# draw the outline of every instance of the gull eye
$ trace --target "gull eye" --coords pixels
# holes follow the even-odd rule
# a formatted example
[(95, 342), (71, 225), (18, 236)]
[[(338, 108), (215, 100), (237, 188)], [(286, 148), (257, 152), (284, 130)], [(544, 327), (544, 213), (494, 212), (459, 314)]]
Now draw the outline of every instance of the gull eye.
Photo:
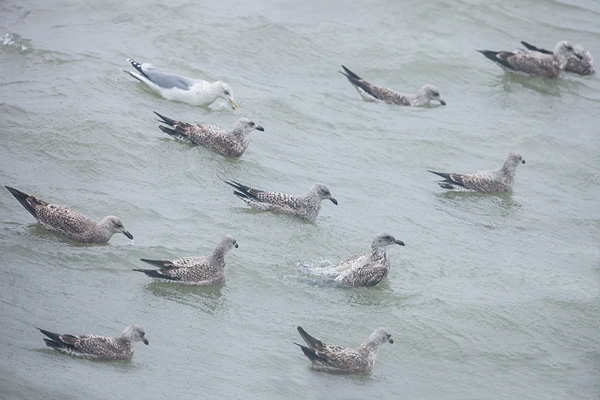
[(224, 90), (225, 95), (228, 95), (226, 96), (230, 95), (230, 92), (228, 90)]

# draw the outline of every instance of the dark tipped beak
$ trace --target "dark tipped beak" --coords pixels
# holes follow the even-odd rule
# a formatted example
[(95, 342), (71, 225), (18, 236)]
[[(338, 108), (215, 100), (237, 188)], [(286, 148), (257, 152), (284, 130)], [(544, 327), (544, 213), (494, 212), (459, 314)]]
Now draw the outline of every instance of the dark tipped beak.
[(524, 159), (520, 162), (523, 164), (527, 163), (526, 162)]
[(405, 243), (404, 242), (400, 240), (396, 240), (396, 244), (403, 246), (405, 246)]
[(234, 247), (237, 248), (239, 247), (237, 242), (236, 244), (235, 242)]
[(258, 126), (258, 124), (255, 128), (255, 129), (260, 131), (264, 131), (264, 128), (262, 126)]
[(149, 343), (148, 339), (144, 338), (143, 341), (145, 345), (148, 345)]
[(445, 107), (446, 103), (444, 100), (440, 100), (441, 105), (444, 105)]
[(583, 60), (583, 56), (579, 54), (575, 53), (574, 55), (580, 60)]
[(391, 337), (389, 340), (390, 345), (391, 344), (395, 343), (394, 342), (394, 341)]
[(330, 197), (330, 201), (336, 205), (338, 205), (338, 201), (336, 199), (332, 197), (331, 199)]
[(123, 231), (122, 233), (127, 237), (132, 240), (133, 240), (133, 235), (127, 231)]

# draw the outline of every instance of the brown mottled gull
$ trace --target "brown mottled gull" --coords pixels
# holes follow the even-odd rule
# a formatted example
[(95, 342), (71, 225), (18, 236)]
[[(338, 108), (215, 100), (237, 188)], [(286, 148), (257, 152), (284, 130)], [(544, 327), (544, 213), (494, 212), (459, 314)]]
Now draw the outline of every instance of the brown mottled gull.
[(201, 106), (206, 106), (221, 98), (227, 100), (230, 104), (233, 110), (239, 107), (233, 97), (233, 92), (231, 88), (227, 83), (220, 81), (210, 83), (206, 81), (198, 79), (194, 79), (166, 72), (157, 68), (151, 64), (147, 63), (141, 64), (129, 58), (127, 60), (138, 72), (127, 71), (131, 76), (142, 82), (166, 99)]
[(136, 342), (141, 341), (148, 345), (148, 341), (145, 337), (145, 332), (140, 326), (134, 324), (127, 326), (120, 337), (106, 337), (89, 334), (85, 335), (77, 336), (69, 334), (59, 334), (37, 328), (50, 339), (44, 338), (46, 345), (53, 348), (59, 352), (83, 358), (103, 360), (124, 360), (129, 359), (133, 356)]
[(300, 196), (274, 192), (267, 192), (249, 187), (234, 181), (224, 182), (235, 188), (234, 194), (248, 204), (263, 211), (271, 211), (293, 215), (305, 220), (314, 221), (317, 217), (321, 208), (321, 201), (327, 199), (336, 205), (338, 204), (337, 200), (332, 196), (330, 190), (323, 184), (317, 183), (312, 186), (306, 196)]
[(171, 119), (155, 112), (162, 120), (162, 122), (173, 128), (158, 126), (162, 131), (177, 139), (181, 139), (195, 145), (199, 145), (207, 148), (220, 155), (232, 157), (241, 157), (248, 147), (249, 143), (249, 134), (255, 130), (264, 131), (264, 128), (258, 125), (254, 122), (246, 118), (242, 118), (237, 121), (232, 131), (227, 131), (217, 126), (209, 124), (192, 124)]
[(299, 267), (304, 271), (316, 275), (322, 275), (332, 279), (336, 285), (347, 287), (374, 286), (389, 275), (390, 265), (390, 260), (385, 247), (394, 244), (405, 246), (404, 242), (396, 239), (391, 235), (387, 233), (378, 233), (373, 240), (370, 253), (363, 253), (357, 254), (341, 262), (340, 265), (330, 267), (318, 268), (312, 268), (305, 266)]
[(438, 100), (442, 105), (446, 105), (445, 101), (441, 99), (439, 90), (435, 86), (428, 84), (424, 85), (416, 94), (402, 94), (391, 89), (375, 86), (366, 81), (342, 65), (345, 72), (340, 71), (350, 82), (356, 89), (361, 96), (366, 101), (382, 101), (389, 104), (393, 104), (401, 106), (422, 106), (428, 104), (432, 100)]
[(478, 171), (468, 174), (445, 173), (428, 170), (428, 172), (438, 175), (446, 179), (438, 184), (443, 188), (455, 191), (494, 193), (505, 192), (512, 189), (517, 168), (520, 163), (525, 164), (525, 160), (516, 152), (510, 152), (503, 165), (499, 168), (487, 171)]
[(296, 343), (302, 350), (305, 355), (311, 360), (313, 369), (321, 371), (344, 373), (366, 373), (372, 371), (375, 361), (379, 345), (386, 343), (394, 343), (390, 333), (384, 328), (377, 328), (357, 349), (346, 348), (336, 345), (324, 343), (320, 340), (309, 335), (302, 327), (298, 326), (297, 329), (307, 346)]
[(578, 58), (582, 58), (575, 51), (572, 45), (565, 41), (561, 41), (556, 44), (553, 53), (549, 54), (528, 50), (511, 52), (505, 51), (501, 51), (477, 50), (489, 59), (495, 62), (506, 71), (523, 75), (534, 76), (541, 76), (553, 78), (558, 77), (561, 71), (566, 67), (569, 57), (573, 55)]
[(53, 233), (71, 240), (84, 243), (107, 243), (115, 233), (121, 233), (133, 240), (132, 234), (127, 231), (121, 219), (114, 216), (107, 216), (99, 223), (88, 218), (79, 212), (66, 207), (49, 203), (38, 198), (24, 193), (11, 187), (5, 186), (22, 205), (37, 219), (40, 224)]
[[(591, 75), (595, 73), (595, 69), (593, 63), (593, 59), (590, 52), (580, 45), (572, 45), (576, 53), (569, 56), (564, 71), (575, 73), (581, 75)], [(525, 46), (528, 50), (535, 51), (546, 54), (553, 54), (553, 52), (549, 50), (539, 48), (524, 41), (520, 43)], [(574, 54), (581, 56), (579, 58)]]
[(162, 268), (157, 270), (139, 269), (134, 269), (134, 271), (143, 272), (148, 276), (164, 282), (173, 282), (188, 285), (199, 285), (204, 286), (216, 284), (225, 281), (227, 270), (227, 263), (226, 256), (232, 248), (239, 248), (236, 241), (232, 236), (224, 235), (211, 255), (202, 257), (185, 257), (172, 260), (154, 260), (142, 259), (140, 260)]

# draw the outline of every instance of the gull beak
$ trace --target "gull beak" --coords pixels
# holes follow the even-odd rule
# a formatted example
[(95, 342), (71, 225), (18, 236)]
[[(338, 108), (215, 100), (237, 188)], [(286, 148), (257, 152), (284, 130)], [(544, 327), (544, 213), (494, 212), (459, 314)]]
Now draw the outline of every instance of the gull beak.
[(133, 235), (127, 231), (126, 230), (122, 232), (126, 237), (132, 240), (133, 240)]
[(526, 162), (523, 158), (521, 162), (523, 164), (525, 164)]
[(238, 243), (235, 243), (234, 246), (236, 248), (238, 248)]
[(331, 199), (330, 197), (330, 201), (336, 205), (338, 205), (338, 201), (336, 199), (332, 197)]
[(391, 337), (389, 340), (390, 345), (391, 344), (395, 343), (394, 342), (394, 341)]
[(255, 129), (260, 131), (264, 131), (264, 128), (262, 126), (258, 126), (258, 124), (255, 128)]
[(229, 99), (230, 104), (233, 110), (236, 110), (234, 109), (238, 108), (238, 106), (237, 102), (233, 99)]
[(396, 244), (403, 246), (405, 246), (405, 243), (404, 242), (400, 240), (396, 240)]
[(144, 338), (143, 341), (145, 345), (148, 345), (149, 343), (148, 339)]
[(442, 105), (444, 105), (445, 107), (446, 103), (444, 100), (440, 99), (441, 106)]

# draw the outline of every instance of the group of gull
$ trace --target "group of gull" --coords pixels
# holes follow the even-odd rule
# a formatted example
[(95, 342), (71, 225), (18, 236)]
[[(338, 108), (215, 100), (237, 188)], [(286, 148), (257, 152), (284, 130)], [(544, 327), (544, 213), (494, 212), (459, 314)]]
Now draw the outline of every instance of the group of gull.
[[(52, 204), (6, 185), (9, 191), (42, 226), (56, 235), (81, 243), (107, 243), (115, 233), (120, 233), (133, 240), (133, 235), (126, 229), (122, 220), (114, 216), (106, 216), (99, 223), (68, 207)], [(551, 52), (521, 41), (526, 50), (500, 51), (478, 50), (487, 58), (499, 64), (505, 71), (524, 75), (556, 78), (563, 70), (582, 75), (589, 75), (595, 73), (591, 54), (583, 48), (561, 40)], [(227, 254), (239, 244), (231, 235), (224, 235), (211, 254), (203, 257), (184, 257), (172, 260), (140, 259), (159, 269), (133, 269), (159, 281), (191, 285), (213, 285), (225, 281), (227, 269)], [(148, 63), (140, 64), (131, 59), (127, 59), (136, 71), (126, 71), (166, 99), (204, 106), (211, 104), (220, 98), (227, 100), (233, 109), (239, 107), (227, 82), (217, 81), (212, 83), (165, 72)], [(394, 342), (386, 328), (377, 328), (356, 350), (325, 343), (311, 336), (299, 325), (298, 330), (306, 346), (298, 344), (317, 370), (335, 372), (368, 372), (372, 370), (379, 345)], [(391, 264), (385, 247), (395, 244), (404, 246), (403, 242), (386, 233), (378, 233), (373, 240), (370, 252), (357, 254), (343, 261), (339, 265), (319, 268), (302, 266), (300, 269), (325, 277), (336, 285), (345, 287), (374, 286), (386, 278)], [(174, 120), (156, 112), (163, 125), (158, 127), (170, 136), (208, 149), (225, 157), (241, 157), (249, 146), (249, 134), (255, 130), (264, 131), (263, 127), (246, 118), (239, 119), (230, 132), (212, 124), (193, 124)], [(37, 328), (46, 336), (45, 343), (60, 352), (81, 357), (107, 360), (130, 359), (133, 355), (135, 343), (141, 341), (148, 345), (144, 330), (140, 326), (134, 324), (127, 326), (120, 337), (60, 334)], [(306, 196), (293, 195), (256, 189), (234, 181), (226, 182), (235, 189), (234, 194), (249, 205), (260, 210), (288, 214), (312, 222), (319, 214), (322, 200), (330, 200), (334, 205), (339, 204), (325, 184), (315, 183)], [(443, 178), (439, 184), (442, 188), (454, 191), (488, 193), (506, 192), (512, 189), (517, 166), (525, 161), (517, 152), (511, 152), (500, 168), (464, 174), (429, 171)], [(414, 94), (403, 94), (391, 89), (373, 85), (342, 65), (344, 75), (366, 101), (373, 101), (402, 106), (423, 106), (434, 100), (446, 105), (435, 85), (426, 84)]]

